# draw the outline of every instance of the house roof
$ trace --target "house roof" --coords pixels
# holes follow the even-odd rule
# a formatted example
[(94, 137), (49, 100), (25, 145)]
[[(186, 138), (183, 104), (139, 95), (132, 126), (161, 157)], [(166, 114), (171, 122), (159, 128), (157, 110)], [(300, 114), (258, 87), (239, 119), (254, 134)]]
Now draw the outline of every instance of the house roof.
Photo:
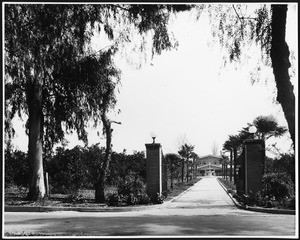
[(209, 154), (210, 155), (206, 155), (201, 157), (200, 156), (198, 160), (199, 160), (211, 157), (211, 158), (224, 159), (220, 156), (216, 156)]
[(203, 166), (199, 166), (197, 169), (203, 170), (210, 169), (218, 170), (222, 169), (221, 165), (209, 164), (211, 163), (204, 165)]

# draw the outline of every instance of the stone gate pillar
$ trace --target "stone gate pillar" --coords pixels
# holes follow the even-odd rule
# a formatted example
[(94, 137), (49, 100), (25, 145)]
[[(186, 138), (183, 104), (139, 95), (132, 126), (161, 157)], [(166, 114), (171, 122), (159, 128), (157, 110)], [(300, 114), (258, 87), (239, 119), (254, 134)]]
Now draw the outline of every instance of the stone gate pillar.
[(262, 190), (262, 179), (264, 168), (265, 148), (264, 141), (259, 139), (249, 140), (244, 140), (244, 168), (245, 180), (244, 185), (246, 194), (250, 192), (250, 191), (254, 193), (255, 193)]
[(162, 156), (161, 145), (158, 143), (152, 143), (150, 144), (145, 144), (146, 148), (146, 173), (147, 189), (147, 193), (150, 198), (150, 199), (155, 200), (157, 199), (157, 194), (162, 194)]

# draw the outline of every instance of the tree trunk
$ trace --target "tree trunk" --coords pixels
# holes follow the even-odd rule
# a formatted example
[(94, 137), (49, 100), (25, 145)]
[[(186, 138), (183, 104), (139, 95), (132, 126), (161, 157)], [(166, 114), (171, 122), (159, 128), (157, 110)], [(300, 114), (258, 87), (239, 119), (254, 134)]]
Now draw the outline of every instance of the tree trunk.
[(272, 21), (271, 25), (272, 29), (271, 54), (270, 54), (272, 62), (273, 71), (277, 88), (277, 101), (281, 104), (285, 117), (287, 121), (289, 130), (293, 144), (295, 150), (295, 96), (293, 90), (293, 85), (291, 84), (288, 70), (291, 65), (289, 59), (289, 54), (290, 54), (288, 46), (285, 40), (285, 36), (287, 12), (287, 5), (271, 5), (272, 15)]
[(234, 173), (234, 177), (233, 175), (234, 180), (234, 184), (236, 184), (236, 179), (237, 181), (236, 176), (237, 178), (236, 173), (236, 167), (237, 163), (236, 165), (237, 159), (237, 148), (234, 148), (233, 151), (234, 170), (233, 169)]
[(174, 173), (175, 169), (174, 168), (172, 161), (171, 162), (171, 182), (170, 187), (173, 191), (173, 187)]
[(112, 152), (111, 147), (112, 133), (111, 124), (106, 115), (106, 109), (104, 109), (102, 116), (101, 114), (102, 124), (103, 122), (106, 138), (106, 145), (105, 156), (104, 161), (99, 172), (99, 177), (95, 185), (95, 202), (100, 203), (104, 203), (105, 201), (105, 182), (109, 165), (111, 158)]
[(35, 201), (39, 199), (44, 198), (45, 194), (45, 186), (43, 172), (42, 144), (42, 86), (37, 80), (33, 83), (29, 83), (27, 91), (27, 100), (29, 112), (29, 143), (28, 152), (30, 164), (30, 174), (29, 191), (27, 197), (28, 200), (33, 200)]
[(186, 174), (186, 182), (190, 181), (189, 180), (189, 161), (188, 159), (187, 159), (186, 163), (187, 161)]
[(262, 163), (262, 175), (266, 174), (265, 173), (265, 160), (266, 156), (265, 152), (266, 150), (265, 143), (265, 139), (263, 139), (262, 148), (262, 160), (263, 158)]
[(229, 178), (231, 183), (232, 179), (232, 164), (233, 160), (232, 162), (233, 158), (233, 151), (234, 150), (230, 149), (230, 169)]
[(222, 177), (224, 180), (224, 163), (222, 163)]
[(182, 177), (181, 175), (182, 179), (182, 184), (184, 181), (184, 159), (182, 159)]

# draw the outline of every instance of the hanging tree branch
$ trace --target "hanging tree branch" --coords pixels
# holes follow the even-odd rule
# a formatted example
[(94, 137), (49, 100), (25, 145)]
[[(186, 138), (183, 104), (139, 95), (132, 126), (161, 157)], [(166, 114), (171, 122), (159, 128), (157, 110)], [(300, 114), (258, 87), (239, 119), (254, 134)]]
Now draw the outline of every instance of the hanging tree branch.
[(259, 20), (257, 18), (251, 17), (240, 17), (240, 16), (237, 11), (234, 5), (232, 5), (233, 8), (237, 16), (240, 21), (243, 20), (247, 19), (252, 20)]

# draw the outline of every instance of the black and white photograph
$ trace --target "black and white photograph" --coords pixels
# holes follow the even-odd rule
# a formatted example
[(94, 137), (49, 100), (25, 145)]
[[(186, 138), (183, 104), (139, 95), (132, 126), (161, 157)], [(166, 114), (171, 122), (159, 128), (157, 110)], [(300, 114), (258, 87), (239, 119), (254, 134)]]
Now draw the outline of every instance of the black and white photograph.
[(298, 176), (298, 2), (100, 2), (96, 1), (26, 2), (2, 2), (2, 221), (2, 239), (52, 238), (130, 238), (266, 238), (299, 239)]

